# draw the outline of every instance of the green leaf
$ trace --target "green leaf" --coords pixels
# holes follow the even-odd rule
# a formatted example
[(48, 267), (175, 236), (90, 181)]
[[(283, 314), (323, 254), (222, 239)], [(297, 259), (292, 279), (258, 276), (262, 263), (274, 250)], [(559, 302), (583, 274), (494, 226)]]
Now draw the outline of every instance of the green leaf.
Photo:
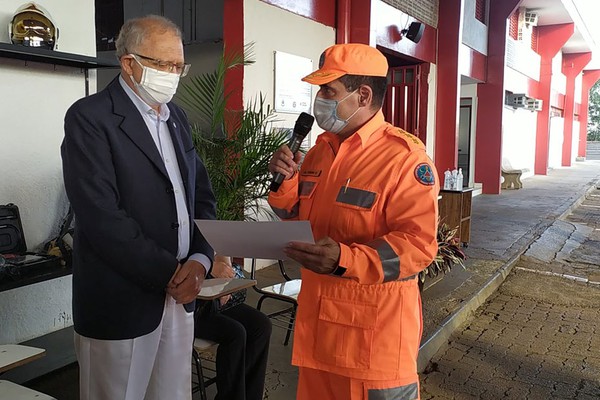
[(272, 219), (275, 217), (266, 204), (271, 178), (268, 168), (268, 164), (274, 152), (288, 141), (287, 132), (273, 126), (277, 122), (273, 112), (262, 93), (256, 98), (248, 103), (241, 112), (227, 109), (227, 98), (240, 92), (240, 87), (228, 87), (225, 83), (225, 77), (228, 71), (253, 63), (253, 45), (244, 46), (243, 52), (230, 51), (226, 49), (215, 71), (193, 77), (186, 83), (182, 84), (183, 89), (178, 97), (193, 120), (199, 121), (192, 126), (193, 142), (197, 152), (203, 161), (209, 175), (217, 201), (217, 218), (223, 220), (248, 220), (260, 217)]
[(427, 276), (431, 277), (435, 277), (441, 272), (445, 274), (449, 273), (452, 267), (457, 264), (464, 268), (465, 268), (464, 260), (466, 260), (466, 255), (461, 248), (461, 244), (459, 238), (455, 237), (458, 231), (458, 227), (451, 228), (445, 223), (441, 221), (438, 221), (437, 242), (438, 240), (438, 251), (433, 261), (429, 266), (419, 273), (419, 278), (421, 282), (424, 282)]

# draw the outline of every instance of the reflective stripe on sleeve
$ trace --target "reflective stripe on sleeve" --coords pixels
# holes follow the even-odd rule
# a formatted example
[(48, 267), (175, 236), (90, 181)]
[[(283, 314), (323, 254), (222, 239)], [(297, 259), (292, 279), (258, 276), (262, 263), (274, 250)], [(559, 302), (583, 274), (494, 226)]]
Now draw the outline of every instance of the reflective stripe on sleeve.
[(292, 208), (290, 211), (288, 211), (284, 209), (278, 208), (271, 206), (271, 207), (273, 211), (279, 218), (284, 219), (288, 219), (296, 217), (299, 215), (299, 203), (296, 203)]
[(414, 400), (418, 399), (418, 383), (412, 383), (411, 384), (399, 387), (394, 388), (382, 389), (368, 389), (368, 400)]
[(383, 282), (387, 282), (397, 280), (400, 275), (400, 258), (386, 241), (378, 238), (366, 244), (376, 250), (377, 250), (381, 263), (384, 276)]
[(336, 202), (352, 205), (367, 209), (371, 208), (375, 202), (376, 197), (376, 193), (369, 191), (350, 187), (342, 186), (339, 191), (336, 200)]

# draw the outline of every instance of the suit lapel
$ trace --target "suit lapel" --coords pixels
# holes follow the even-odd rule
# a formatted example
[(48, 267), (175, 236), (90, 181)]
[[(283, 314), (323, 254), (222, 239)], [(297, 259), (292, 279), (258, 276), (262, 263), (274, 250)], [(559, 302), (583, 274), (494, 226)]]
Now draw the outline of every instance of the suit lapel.
[(172, 141), (175, 151), (184, 186), (189, 200), (189, 184), (187, 175), (183, 172), (189, 171), (189, 166), (187, 160), (185, 156), (185, 150), (182, 143), (180, 129), (181, 129), (179, 121), (175, 118), (172, 109), (170, 118), (167, 122)]
[(109, 86), (109, 90), (113, 99), (114, 113), (123, 117), (120, 127), (125, 133), (148, 158), (163, 175), (168, 178), (164, 163), (143, 119), (138, 110), (128, 97), (121, 86), (117, 77)]

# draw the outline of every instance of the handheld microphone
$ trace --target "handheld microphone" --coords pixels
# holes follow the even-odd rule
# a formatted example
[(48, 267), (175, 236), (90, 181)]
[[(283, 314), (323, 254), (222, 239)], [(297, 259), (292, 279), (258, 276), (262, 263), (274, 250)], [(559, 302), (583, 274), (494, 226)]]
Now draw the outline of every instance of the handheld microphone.
[[(293, 131), (292, 137), (288, 145), (289, 148), (294, 155), (300, 148), (302, 142), (308, 133), (310, 131), (314, 121), (314, 117), (308, 113), (302, 112), (299, 116), (295, 124)], [(271, 191), (276, 192), (285, 178), (285, 175), (281, 173), (276, 173), (273, 178), (270, 188)]]

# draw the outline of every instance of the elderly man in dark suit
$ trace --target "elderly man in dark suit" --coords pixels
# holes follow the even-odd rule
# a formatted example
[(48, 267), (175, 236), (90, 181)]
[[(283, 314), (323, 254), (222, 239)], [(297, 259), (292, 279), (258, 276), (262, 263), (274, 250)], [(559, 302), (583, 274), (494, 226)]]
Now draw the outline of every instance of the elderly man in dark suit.
[(189, 124), (183, 111), (170, 101), (177, 88), (179, 78), (187, 73), (189, 65), (185, 64), (180, 29), (169, 20), (154, 15), (125, 22), (116, 44), (122, 72), (105, 90), (76, 102), (68, 111), (65, 118), (65, 136), (62, 148), (65, 187), (76, 216), (73, 268), (73, 304), (76, 352), (80, 366), (80, 399), (191, 399), (191, 353), (194, 327), (193, 312), (195, 297), (212, 263), (214, 252), (193, 222), (193, 218), (215, 219), (215, 200), (206, 171), (193, 146)]

